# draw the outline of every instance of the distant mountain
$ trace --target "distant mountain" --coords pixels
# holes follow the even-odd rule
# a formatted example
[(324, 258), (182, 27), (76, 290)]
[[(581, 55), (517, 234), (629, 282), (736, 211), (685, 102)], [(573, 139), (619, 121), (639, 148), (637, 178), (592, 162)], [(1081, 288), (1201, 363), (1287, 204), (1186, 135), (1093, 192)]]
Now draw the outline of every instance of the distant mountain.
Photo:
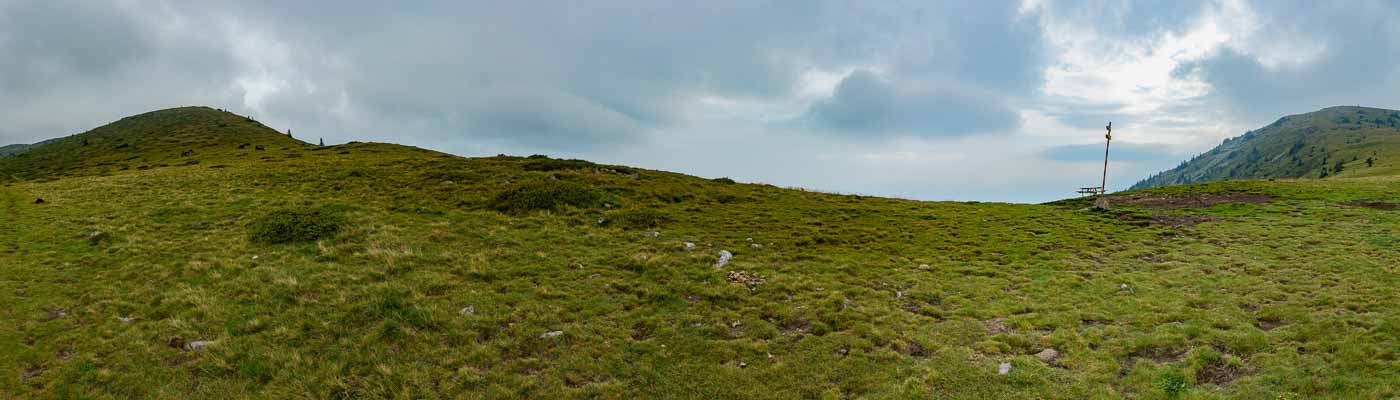
[(1400, 163), (1395, 162), (1400, 155), (1400, 111), (1376, 108), (1343, 106), (1326, 108), (1315, 112), (1286, 116), (1267, 126), (1224, 141), (1221, 145), (1178, 166), (1138, 182), (1131, 189), (1234, 179), (1306, 178), (1352, 177), (1394, 174), (1400, 169)]
[(26, 152), (34, 148), (56, 141), (60, 139), (51, 139), (31, 144), (16, 144), (0, 146), (0, 157), (4, 157), (15, 156)]
[(50, 179), (68, 176), (102, 175), (121, 170), (155, 168), (176, 165), (189, 165), (244, 156), (258, 148), (277, 149), (306, 146), (310, 145), (278, 132), (250, 118), (207, 107), (181, 107), (136, 115), (78, 134), (28, 145), (11, 145), (0, 148), (0, 182), (19, 180)]

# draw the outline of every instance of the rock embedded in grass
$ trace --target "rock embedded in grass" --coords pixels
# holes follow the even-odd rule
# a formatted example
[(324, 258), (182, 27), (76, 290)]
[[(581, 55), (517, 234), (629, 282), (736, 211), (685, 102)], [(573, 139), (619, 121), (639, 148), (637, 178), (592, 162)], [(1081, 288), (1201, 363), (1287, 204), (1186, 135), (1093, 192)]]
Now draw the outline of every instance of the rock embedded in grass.
[(549, 331), (544, 333), (539, 337), (544, 338), (552, 338), (560, 336), (565, 332), (562, 331)]
[(1012, 368), (1012, 364), (1008, 362), (1003, 362), (999, 364), (998, 374), (1003, 376), (1008, 375)]
[(1056, 350), (1051, 348), (1047, 348), (1036, 354), (1036, 357), (1042, 361), (1047, 363), (1053, 361), (1059, 357), (1060, 353)]
[(648, 231), (650, 232), (646, 232), (646, 236), (650, 237), (655, 238), (660, 236), (660, 232), (658, 231)]
[(474, 306), (467, 306), (459, 310), (459, 314), (466, 315), (474, 315), (475, 311), (475, 310)]
[(727, 250), (721, 250), (719, 253), (719, 258), (714, 265), (715, 268), (721, 268), (725, 266), (730, 262), (733, 257), (733, 254)]
[(184, 349), (188, 351), (196, 351), (201, 350), (214, 344), (214, 341), (192, 341), (185, 344)]
[(691, 242), (684, 242), (683, 247), (688, 250), (695, 249), (696, 247), (695, 243)]

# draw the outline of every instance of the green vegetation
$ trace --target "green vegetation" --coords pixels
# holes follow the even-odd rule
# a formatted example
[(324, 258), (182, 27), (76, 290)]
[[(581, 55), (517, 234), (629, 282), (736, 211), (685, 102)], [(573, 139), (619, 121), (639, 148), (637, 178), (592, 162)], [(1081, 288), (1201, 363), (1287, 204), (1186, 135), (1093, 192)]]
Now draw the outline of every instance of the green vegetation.
[(1157, 174), (1134, 185), (1132, 189), (1233, 179), (1304, 178), (1391, 176), (1400, 174), (1400, 162), (1392, 162), (1400, 158), (1400, 111), (1360, 107), (1331, 107), (1316, 112), (1287, 116), (1268, 126), (1225, 141), (1221, 145), (1186, 162), (1171, 170)]
[(317, 210), (313, 211), (291, 210), (283, 210), (270, 213), (253, 222), (249, 228), (249, 241), (257, 243), (274, 244), (317, 240), (330, 237), (340, 230), (344, 219), (332, 212)]
[(596, 191), (578, 183), (551, 180), (523, 184), (501, 192), (491, 200), (491, 207), (498, 211), (517, 214), (535, 211), (555, 211), (566, 207), (589, 208), (598, 205), (601, 201), (602, 195)]
[[(216, 123), (247, 123), (241, 117), (205, 112), (159, 132), (186, 132), (178, 146), (113, 125), (96, 129), (86, 153), (69, 159), (41, 147), (29, 151), (31, 164), (6, 163), (14, 177), (0, 192), (0, 398), (967, 398), (1159, 399), (1172, 398), (1388, 398), (1400, 396), (1400, 252), (1400, 176), (1355, 176), (1356, 165), (1329, 179), (1232, 181), (1149, 189), (1110, 197), (1111, 211), (1094, 211), (1088, 198), (1038, 205), (932, 202), (836, 195), (709, 180), (660, 171), (581, 168), (538, 171), (525, 168), (537, 159), (503, 156), (469, 159), (405, 146), (363, 143), (326, 147), (296, 145), (276, 130), (252, 127), (235, 139), (220, 135)], [(296, 230), (338, 218), (336, 234), (270, 245), (256, 231), (266, 220)], [(201, 164), (124, 170), (92, 160), (175, 160), (190, 148)], [(153, 126), (140, 115), (121, 122), (129, 127)], [(108, 137), (124, 137), (134, 150), (116, 149)], [(199, 143), (198, 131), (210, 130), (209, 145)], [(734, 256), (716, 268), (721, 249)]]

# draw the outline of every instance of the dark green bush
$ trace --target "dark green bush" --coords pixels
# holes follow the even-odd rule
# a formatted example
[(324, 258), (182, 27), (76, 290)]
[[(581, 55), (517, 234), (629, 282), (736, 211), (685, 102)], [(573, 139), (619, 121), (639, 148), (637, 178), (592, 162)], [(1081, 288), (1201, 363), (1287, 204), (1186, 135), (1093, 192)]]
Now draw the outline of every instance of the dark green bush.
[(599, 192), (577, 183), (551, 180), (538, 182), (526, 183), (499, 193), (490, 201), (490, 207), (500, 212), (518, 214), (541, 210), (557, 210), (566, 206), (581, 208), (595, 207), (601, 202), (603, 197)]
[(674, 220), (671, 216), (661, 211), (653, 209), (639, 209), (637, 210), (625, 211), (616, 214), (607, 220), (610, 223), (625, 228), (634, 229), (657, 228)]
[(249, 234), (250, 241), (265, 244), (274, 244), (307, 241), (312, 241), (332, 236), (337, 233), (345, 222), (344, 218), (338, 214), (325, 211), (281, 210), (272, 212), (256, 220), (250, 225)]
[(534, 158), (533, 155), (531, 160), (525, 163), (524, 170), (529, 171), (551, 171), (562, 170), (583, 169), (593, 167), (593, 163), (584, 160), (566, 159)]
[(737, 182), (732, 179), (727, 177), (720, 177), (722, 178), (716, 178), (711, 180), (714, 182), (724, 184), (734, 184)]

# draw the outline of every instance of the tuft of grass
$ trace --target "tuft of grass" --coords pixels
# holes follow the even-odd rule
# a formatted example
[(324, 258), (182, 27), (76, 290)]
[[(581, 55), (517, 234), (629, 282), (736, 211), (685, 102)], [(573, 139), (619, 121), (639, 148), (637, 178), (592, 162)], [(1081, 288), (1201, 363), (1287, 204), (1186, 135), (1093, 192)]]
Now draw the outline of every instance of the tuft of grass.
[(273, 244), (313, 241), (329, 237), (340, 231), (345, 222), (344, 217), (336, 213), (323, 210), (279, 210), (271, 212), (256, 220), (249, 226), (249, 240), (256, 243)]
[(596, 165), (588, 161), (573, 159), (560, 159), (538, 158), (533, 157), (525, 163), (523, 169), (527, 171), (552, 171), (565, 170), (584, 169), (592, 167)]
[(649, 208), (619, 212), (609, 219), (610, 223), (623, 228), (632, 229), (658, 228), (665, 224), (675, 220), (670, 215), (657, 209)]
[(581, 184), (572, 182), (551, 180), (523, 184), (499, 193), (490, 201), (490, 207), (495, 210), (510, 214), (520, 214), (536, 211), (554, 211), (565, 207), (586, 208), (594, 207), (600, 204), (603, 198), (601, 193)]

